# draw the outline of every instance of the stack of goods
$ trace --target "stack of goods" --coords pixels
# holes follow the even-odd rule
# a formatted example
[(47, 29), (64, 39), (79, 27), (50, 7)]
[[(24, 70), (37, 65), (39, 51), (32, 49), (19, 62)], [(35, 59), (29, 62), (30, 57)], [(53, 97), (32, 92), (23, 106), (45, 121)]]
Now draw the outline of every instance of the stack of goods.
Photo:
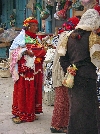
[(54, 89), (52, 85), (53, 85), (52, 78), (52, 69), (53, 63), (55, 52), (56, 45), (55, 44), (56, 41), (54, 41), (59, 39), (55, 37), (57, 36), (50, 37), (49, 36), (45, 37), (43, 40), (42, 38), (43, 42), (43, 43), (46, 47), (47, 45), (48, 50), (47, 48), (47, 52), (45, 56), (44, 65), (43, 63), (44, 67), (44, 88), (43, 97), (43, 101), (46, 105), (50, 106), (54, 105), (54, 98), (55, 94), (54, 93)]
[(11, 43), (14, 39), (19, 33), (19, 31), (15, 31), (15, 29), (11, 28), (12, 29), (8, 29), (6, 30), (0, 29), (0, 58), (5, 59), (7, 59), (9, 55), (9, 50)]
[(4, 78), (7, 77), (11, 77), (9, 63), (8, 59), (9, 55), (9, 48), (11, 44), (11, 42), (17, 35), (17, 31), (16, 33), (14, 29), (3, 30), (5, 29), (1, 28), (0, 29), (0, 77)]

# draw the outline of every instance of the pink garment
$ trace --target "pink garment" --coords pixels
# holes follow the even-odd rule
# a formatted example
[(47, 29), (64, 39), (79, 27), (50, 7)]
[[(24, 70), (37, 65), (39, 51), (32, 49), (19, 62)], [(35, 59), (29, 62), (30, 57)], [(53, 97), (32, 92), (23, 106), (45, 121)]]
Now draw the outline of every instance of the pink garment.
[(68, 93), (68, 89), (66, 87), (62, 86), (58, 87), (56, 87), (55, 90), (55, 97), (54, 108), (52, 117), (51, 126), (55, 128), (67, 128), (69, 119), (69, 102)]
[(10, 53), (10, 72), (12, 75), (12, 79), (13, 77), (14, 82), (18, 80), (19, 79), (17, 67), (18, 66), (17, 63), (20, 57), (21, 51), (20, 53), (21, 48), (19, 48), (12, 50)]

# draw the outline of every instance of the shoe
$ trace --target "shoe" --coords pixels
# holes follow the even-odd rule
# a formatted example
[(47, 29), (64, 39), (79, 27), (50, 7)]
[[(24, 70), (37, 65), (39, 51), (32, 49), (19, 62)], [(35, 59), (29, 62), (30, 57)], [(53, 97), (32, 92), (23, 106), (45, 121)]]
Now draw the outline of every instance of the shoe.
[(20, 124), (26, 122), (19, 119), (21, 118), (18, 117), (12, 117), (12, 121), (16, 124)]
[(38, 118), (35, 114), (35, 120), (38, 120)]
[(42, 111), (40, 112), (35, 112), (35, 114), (39, 114), (44, 113)]
[(53, 133), (67, 133), (67, 129), (61, 128), (57, 129), (53, 127), (50, 128), (52, 134)]

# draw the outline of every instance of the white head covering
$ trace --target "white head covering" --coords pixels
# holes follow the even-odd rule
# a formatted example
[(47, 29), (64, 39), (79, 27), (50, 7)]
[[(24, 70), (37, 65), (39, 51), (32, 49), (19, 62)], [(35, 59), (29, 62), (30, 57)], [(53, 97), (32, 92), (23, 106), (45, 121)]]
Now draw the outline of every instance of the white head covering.
[(98, 11), (97, 11), (94, 9), (88, 9), (82, 16), (78, 24), (75, 29), (81, 28), (82, 29), (88, 31), (93, 31), (99, 28), (100, 24), (100, 17)]

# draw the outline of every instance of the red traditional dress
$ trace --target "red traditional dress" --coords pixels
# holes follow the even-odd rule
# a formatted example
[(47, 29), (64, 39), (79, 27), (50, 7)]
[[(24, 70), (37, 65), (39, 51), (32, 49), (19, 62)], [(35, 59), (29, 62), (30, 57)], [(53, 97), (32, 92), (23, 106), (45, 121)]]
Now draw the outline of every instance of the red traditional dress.
[[(18, 65), (18, 72), (19, 78), (14, 84), (13, 99), (12, 110), (12, 114), (16, 116), (19, 116), (21, 120), (23, 120), (27, 122), (30, 122), (35, 120), (36, 116), (35, 114), (38, 113), (42, 113), (42, 92), (43, 74), (43, 70), (42, 65), (44, 58), (44, 57), (46, 53), (44, 49), (39, 43), (35, 44), (26, 43), (25, 45), (27, 49), (33, 51), (35, 58), (33, 58), (33, 68), (27, 66), (26, 63), (28, 60), (26, 55), (22, 55), (20, 59), (17, 63)], [(26, 31), (25, 32), (25, 36), (28, 36), (34, 39), (35, 37), (36, 39), (36, 35), (30, 32)], [(14, 52), (13, 50), (12, 55), (14, 55), (15, 50)]]

